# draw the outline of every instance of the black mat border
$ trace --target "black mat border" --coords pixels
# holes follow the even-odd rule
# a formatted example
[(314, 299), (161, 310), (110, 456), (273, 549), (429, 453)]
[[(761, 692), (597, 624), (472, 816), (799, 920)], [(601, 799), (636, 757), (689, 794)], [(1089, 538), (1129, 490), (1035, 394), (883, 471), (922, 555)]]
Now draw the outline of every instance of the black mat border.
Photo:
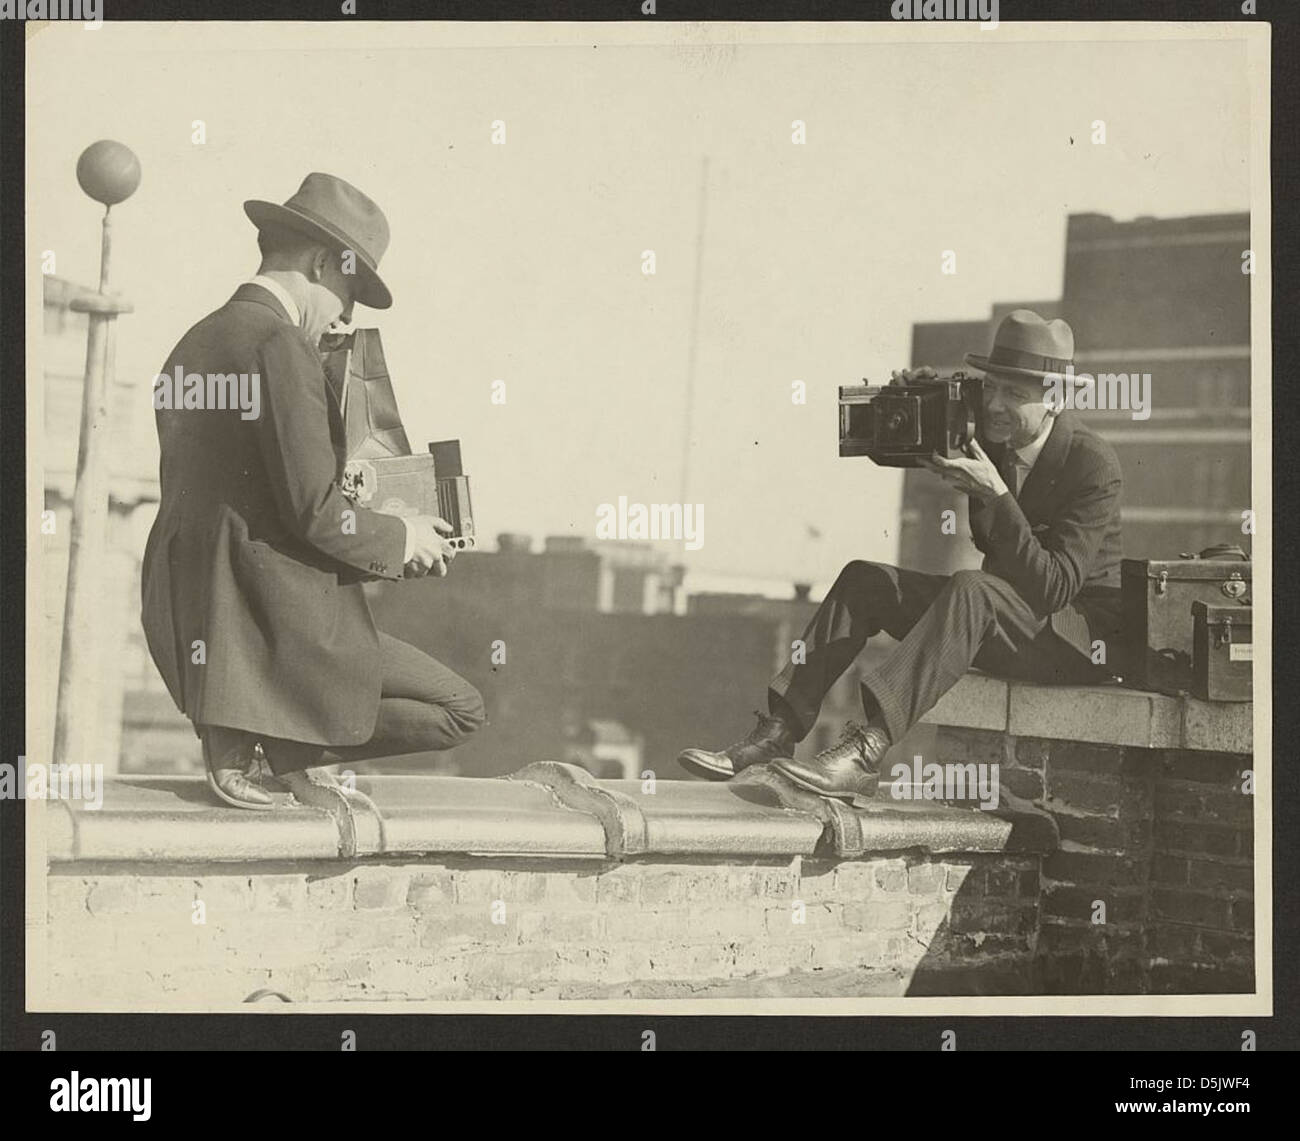
[[(996, 1051), (1160, 1051), (1239, 1051), (1242, 1029), (1255, 1030), (1260, 1052), (1300, 1049), (1297, 954), (1300, 949), (1300, 901), (1290, 869), (1300, 867), (1300, 761), (1296, 757), (1296, 693), (1300, 692), (1300, 655), (1286, 649), (1300, 644), (1293, 597), (1282, 597), (1283, 572), (1274, 605), (1274, 1017), (1235, 1018), (855, 1016), (461, 1015), (368, 1014), (130, 1015), (28, 1015), (21, 1004), (24, 963), (22, 802), (0, 801), (0, 1050), (37, 1051), (43, 1029), (55, 1029), (64, 1064), (84, 1050), (337, 1052), (341, 1029), (354, 1029), (364, 1052), (457, 1050), (606, 1051), (640, 1050), (643, 1030), (655, 1029), (660, 1051), (729, 1050), (937, 1051), (940, 1030), (956, 1030), (960, 1056)], [(0, 760), (23, 753), (24, 719), (24, 483), (25, 479), (24, 306), (23, 38), (21, 24), (4, 20), (0, 25), (0, 482), (0, 621), (0, 681), (3, 685)], [(1300, 467), (1285, 444), (1297, 437), (1299, 389), (1291, 374), (1300, 357), (1297, 231), (1296, 89), (1300, 63), (1299, 4), (1259, 0), (1256, 21), (1273, 24), (1272, 164), (1273, 226), (1275, 568), (1298, 567), (1292, 504), (1300, 503)], [(338, 20), (376, 19), (643, 20), (638, 0), (608, 1), (356, 0), (362, 15), (342, 17), (338, 0), (103, 0), (106, 20)], [(1241, 4), (1227, 0), (1002, 0), (1001, 20), (1201, 21), (1235, 19)], [(659, 2), (657, 20), (844, 20), (888, 22), (888, 0), (779, 3), (769, 1)]]

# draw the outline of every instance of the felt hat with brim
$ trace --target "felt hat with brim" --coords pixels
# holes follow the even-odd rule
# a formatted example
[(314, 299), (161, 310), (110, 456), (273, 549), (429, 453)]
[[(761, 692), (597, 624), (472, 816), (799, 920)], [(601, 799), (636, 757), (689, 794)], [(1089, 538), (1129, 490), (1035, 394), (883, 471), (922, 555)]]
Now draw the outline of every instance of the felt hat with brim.
[(1050, 374), (1063, 374), (1073, 368), (1074, 339), (1071, 327), (1062, 319), (1046, 320), (1032, 310), (1019, 309), (1009, 312), (999, 325), (989, 355), (965, 354), (965, 362), (977, 369), (1013, 379), (1040, 380)]
[(296, 193), (282, 204), (253, 199), (244, 203), (245, 213), (258, 229), (286, 229), (315, 238), (342, 251), (351, 251), (355, 256), (353, 268), (359, 279), (354, 299), (372, 308), (383, 309), (392, 306), (392, 294), (378, 275), (378, 265), (389, 243), (389, 227), (383, 212), (371, 199), (346, 181), (330, 174), (315, 172), (307, 175)]

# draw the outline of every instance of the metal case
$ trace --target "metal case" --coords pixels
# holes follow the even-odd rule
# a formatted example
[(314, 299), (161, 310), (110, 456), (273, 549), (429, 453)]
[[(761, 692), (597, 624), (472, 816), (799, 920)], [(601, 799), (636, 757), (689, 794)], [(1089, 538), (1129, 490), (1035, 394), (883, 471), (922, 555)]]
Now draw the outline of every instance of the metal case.
[(1242, 702), (1252, 700), (1253, 669), (1252, 607), (1236, 605), (1220, 605), (1197, 601), (1192, 604), (1193, 627), (1193, 694), (1207, 701)]
[(1194, 602), (1249, 608), (1251, 601), (1251, 562), (1240, 547), (1219, 546), (1207, 549), (1198, 556), (1184, 555), (1175, 560), (1122, 559), (1121, 576), (1126, 681), (1138, 687), (1171, 694), (1191, 690), (1193, 678), (1193, 626), (1191, 608)]

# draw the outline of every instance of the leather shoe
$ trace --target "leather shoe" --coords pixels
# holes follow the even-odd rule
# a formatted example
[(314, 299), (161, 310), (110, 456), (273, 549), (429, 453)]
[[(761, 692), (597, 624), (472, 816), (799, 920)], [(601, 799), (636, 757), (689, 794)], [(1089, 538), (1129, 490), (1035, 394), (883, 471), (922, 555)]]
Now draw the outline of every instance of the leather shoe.
[(810, 762), (787, 758), (774, 762), (773, 767), (798, 786), (823, 796), (848, 800), (873, 798), (876, 794), (880, 765), (891, 743), (887, 733), (881, 727), (848, 722), (837, 743), (818, 753)]
[(254, 810), (270, 810), (274, 805), (272, 797), (249, 777), (253, 763), (254, 739), (245, 732), (224, 727), (208, 726), (201, 736), (207, 783), (212, 792), (223, 802), (235, 807)]
[(274, 794), (288, 794), (290, 790), (279, 775), (272, 769), (260, 742), (255, 748), (252, 764), (247, 775), (251, 781), (264, 790)]
[(758, 723), (746, 737), (719, 752), (691, 748), (679, 753), (678, 762), (689, 771), (711, 780), (727, 780), (751, 765), (768, 762), (792, 754), (797, 743), (789, 725), (779, 718), (767, 716), (755, 710)]

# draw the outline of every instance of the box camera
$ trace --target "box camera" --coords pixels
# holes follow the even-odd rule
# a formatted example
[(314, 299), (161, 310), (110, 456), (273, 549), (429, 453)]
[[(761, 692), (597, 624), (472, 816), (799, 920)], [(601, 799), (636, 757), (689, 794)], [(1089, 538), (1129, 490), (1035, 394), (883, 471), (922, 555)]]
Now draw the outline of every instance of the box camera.
[(839, 386), (839, 455), (844, 456), (869, 456), (878, 466), (917, 467), (920, 460), (936, 453), (945, 458), (961, 457), (967, 444), (983, 432), (982, 379), (958, 372), (950, 376), (912, 380), (902, 384)]
[(413, 454), (399, 417), (378, 329), (362, 328), (349, 333), (323, 337), (320, 344), (323, 368), (342, 415), (345, 435), (345, 460), (340, 486), (345, 496), (357, 504), (390, 515), (436, 514), (451, 524), (454, 533), (446, 539), (456, 550), (475, 547), (475, 533), (468, 478), (463, 472), (459, 440), (447, 440), (428, 444), (428, 454)]

